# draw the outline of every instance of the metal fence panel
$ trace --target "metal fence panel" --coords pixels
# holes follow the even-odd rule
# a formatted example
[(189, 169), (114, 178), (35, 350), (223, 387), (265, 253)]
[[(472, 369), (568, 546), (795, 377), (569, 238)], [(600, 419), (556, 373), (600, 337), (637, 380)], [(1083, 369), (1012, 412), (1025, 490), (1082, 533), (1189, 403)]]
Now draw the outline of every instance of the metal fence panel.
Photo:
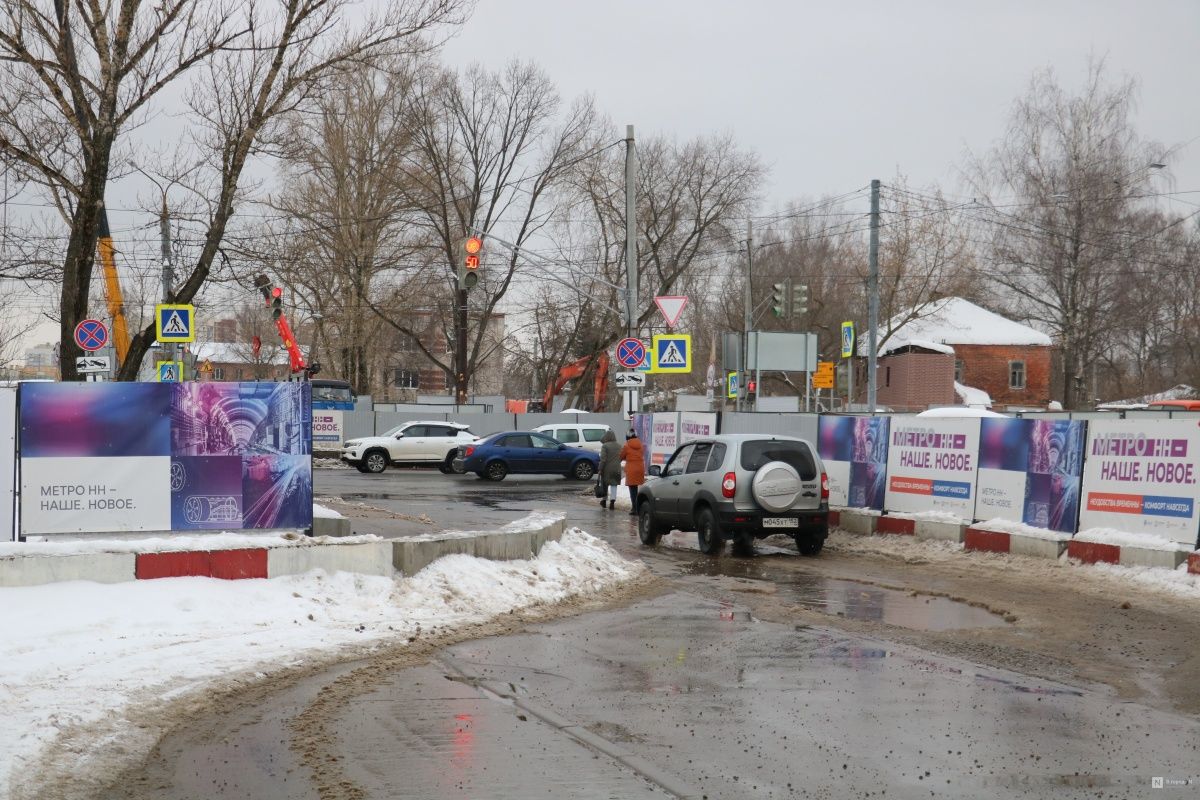
[(720, 433), (755, 433), (774, 434), (798, 437), (816, 443), (818, 431), (818, 415), (802, 413), (727, 412), (722, 412), (719, 427)]

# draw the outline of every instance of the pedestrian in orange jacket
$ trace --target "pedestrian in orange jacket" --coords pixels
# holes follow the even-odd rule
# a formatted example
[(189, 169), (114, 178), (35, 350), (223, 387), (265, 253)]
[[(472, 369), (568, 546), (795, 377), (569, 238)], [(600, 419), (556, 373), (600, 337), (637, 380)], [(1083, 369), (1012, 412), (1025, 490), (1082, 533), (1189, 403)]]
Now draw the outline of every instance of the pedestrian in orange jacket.
[(631, 430), (627, 435), (625, 444), (620, 453), (620, 457), (624, 462), (625, 482), (629, 490), (631, 502), (631, 515), (637, 515), (637, 501), (638, 487), (644, 483), (645, 477), (644, 448), (635, 432)]

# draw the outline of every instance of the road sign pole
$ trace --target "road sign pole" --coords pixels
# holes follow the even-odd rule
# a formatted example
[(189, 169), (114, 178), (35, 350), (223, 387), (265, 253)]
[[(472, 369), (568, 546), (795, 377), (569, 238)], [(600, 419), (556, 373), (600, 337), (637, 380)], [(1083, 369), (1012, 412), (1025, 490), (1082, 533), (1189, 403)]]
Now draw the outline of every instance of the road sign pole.
[[(625, 254), (627, 277), (627, 337), (636, 338), (638, 333), (638, 274), (636, 220), (636, 183), (638, 171), (638, 165), (633, 125), (627, 125), (626, 140), (625, 184), (626, 250)], [(640, 412), (640, 393), (636, 389), (631, 395), (631, 402), (634, 409)]]

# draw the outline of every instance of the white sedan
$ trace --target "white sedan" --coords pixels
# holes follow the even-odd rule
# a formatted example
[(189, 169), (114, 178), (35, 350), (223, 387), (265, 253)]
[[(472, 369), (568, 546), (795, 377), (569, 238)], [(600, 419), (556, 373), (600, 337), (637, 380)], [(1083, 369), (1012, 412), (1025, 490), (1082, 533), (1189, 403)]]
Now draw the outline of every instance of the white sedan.
[(436, 465), (444, 473), (452, 472), (454, 458), (460, 446), (476, 442), (480, 438), (471, 433), (467, 424), (441, 421), (414, 421), (405, 423), (378, 436), (357, 438), (345, 441), (340, 458), (363, 473), (381, 473), (390, 465)]

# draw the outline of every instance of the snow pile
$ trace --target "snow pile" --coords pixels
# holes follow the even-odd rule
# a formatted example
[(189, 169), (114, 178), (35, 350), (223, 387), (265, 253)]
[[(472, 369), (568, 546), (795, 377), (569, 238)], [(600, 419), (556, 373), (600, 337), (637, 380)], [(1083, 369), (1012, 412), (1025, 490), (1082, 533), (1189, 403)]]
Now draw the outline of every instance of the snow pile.
[(1068, 541), (1072, 538), (1071, 534), (1031, 526), (1025, 523), (1001, 518), (995, 518), (990, 520), (973, 524), (972, 527), (982, 530), (1014, 534), (1029, 538), (1039, 539), (1049, 541)]
[(968, 386), (955, 381), (953, 385), (957, 396), (962, 404), (966, 406), (984, 408), (991, 408), (992, 402), (989, 394), (984, 390)]
[[(953, 524), (963, 524), (965, 521), (959, 516), (950, 512), (933, 510), (918, 512), (891, 512), (886, 516), (897, 518), (933, 522), (941, 522)], [(864, 509), (854, 509), (857, 511), (868, 511)]]
[(1074, 538), (1077, 541), (1153, 550), (1176, 551), (1185, 551), (1190, 552), (1195, 549), (1192, 545), (1178, 542), (1158, 535), (1147, 533), (1137, 533), (1105, 528), (1093, 528), (1077, 533)]
[(317, 503), (313, 503), (313, 514), (314, 518), (344, 519), (345, 517), (338, 512)]
[(290, 547), (307, 547), (330, 543), (347, 544), (379, 541), (381, 537), (370, 534), (342, 537), (311, 537), (295, 532), (257, 534), (217, 532), (212, 534), (178, 535), (146, 538), (134, 533), (125, 539), (110, 539), (34, 541), (32, 537), (24, 543), (0, 543), (0, 558), (36, 555), (52, 555), (57, 556), (102, 553), (152, 553)]
[(1090, 564), (1090, 568), (1118, 580), (1127, 581), (1152, 590), (1184, 598), (1200, 598), (1200, 575), (1188, 573), (1186, 563), (1173, 570), (1163, 568), (1122, 566), (1105, 563)]
[(991, 411), (985, 408), (980, 408), (961, 406), (952, 406), (929, 409), (914, 416), (924, 418), (1003, 418), (1009, 416), (1001, 413)]
[[(920, 340), (951, 345), (1023, 345), (1050, 346), (1052, 342), (1049, 336), (1028, 326), (994, 313), (961, 298), (951, 297), (936, 301), (923, 308), (907, 310), (892, 318), (884, 328), (893, 330), (892, 336), (909, 341)], [(865, 355), (869, 344), (863, 341), (859, 347), (859, 355)], [(916, 312), (916, 318), (905, 320)]]
[(322, 571), (268, 580), (225, 581), (207, 578), (179, 578), (111, 584), (75, 582), (0, 589), (0, 603), (10, 611), (0, 619), (0, 663), (4, 663), (4, 681), (0, 683), (0, 742), (0, 795), (6, 796), (33, 773), (48, 748), (81, 762), (74, 766), (86, 775), (87, 759), (118, 755), (138, 760), (160, 733), (130, 722), (160, 708), (165, 701), (270, 674), (274, 670), (335, 657), (491, 619), (519, 609), (600, 593), (646, 573), (642, 564), (626, 561), (603, 541), (573, 528), (531, 560), (496, 562), (464, 556), (447, 556), (406, 580)]

